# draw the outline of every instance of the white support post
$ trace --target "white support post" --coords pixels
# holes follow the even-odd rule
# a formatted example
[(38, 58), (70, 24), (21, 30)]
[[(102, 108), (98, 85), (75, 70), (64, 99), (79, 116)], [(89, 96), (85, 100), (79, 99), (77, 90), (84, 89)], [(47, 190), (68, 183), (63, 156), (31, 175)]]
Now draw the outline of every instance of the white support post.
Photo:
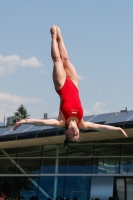
[[(57, 146), (56, 149), (56, 156), (55, 169), (55, 174), (58, 174), (59, 160), (59, 146)], [(55, 176), (54, 183), (54, 192), (53, 199), (55, 200), (57, 195), (57, 186), (58, 180), (58, 176)]]

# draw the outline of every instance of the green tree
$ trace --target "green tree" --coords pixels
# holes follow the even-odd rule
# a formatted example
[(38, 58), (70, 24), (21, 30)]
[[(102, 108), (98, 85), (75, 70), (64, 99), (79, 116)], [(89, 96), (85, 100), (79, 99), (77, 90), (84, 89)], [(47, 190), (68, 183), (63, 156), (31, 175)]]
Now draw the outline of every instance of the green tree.
[(15, 113), (14, 111), (14, 117), (13, 121), (14, 123), (19, 120), (21, 119), (25, 119), (30, 117), (30, 116), (27, 111), (25, 107), (21, 104), (16, 111)]

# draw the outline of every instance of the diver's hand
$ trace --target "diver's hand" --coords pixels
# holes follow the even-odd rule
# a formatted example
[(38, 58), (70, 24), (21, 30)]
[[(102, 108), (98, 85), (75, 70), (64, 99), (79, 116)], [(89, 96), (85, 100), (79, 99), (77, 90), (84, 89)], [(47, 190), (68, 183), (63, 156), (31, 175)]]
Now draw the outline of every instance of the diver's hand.
[(123, 129), (119, 127), (118, 129), (120, 133), (121, 132), (125, 137), (128, 137), (126, 133)]
[(16, 122), (13, 128), (13, 130), (15, 130), (21, 125), (24, 123), (23, 120), (20, 120)]

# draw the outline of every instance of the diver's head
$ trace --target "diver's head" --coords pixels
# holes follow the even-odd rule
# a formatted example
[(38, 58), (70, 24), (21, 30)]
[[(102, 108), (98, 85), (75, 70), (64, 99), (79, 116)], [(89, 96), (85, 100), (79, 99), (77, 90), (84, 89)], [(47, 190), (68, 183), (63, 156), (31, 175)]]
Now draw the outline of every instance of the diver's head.
[(77, 124), (75, 124), (73, 125), (68, 127), (68, 129), (66, 131), (66, 137), (67, 137), (69, 141), (73, 142), (77, 142), (78, 141), (80, 136), (80, 132), (77, 126)]

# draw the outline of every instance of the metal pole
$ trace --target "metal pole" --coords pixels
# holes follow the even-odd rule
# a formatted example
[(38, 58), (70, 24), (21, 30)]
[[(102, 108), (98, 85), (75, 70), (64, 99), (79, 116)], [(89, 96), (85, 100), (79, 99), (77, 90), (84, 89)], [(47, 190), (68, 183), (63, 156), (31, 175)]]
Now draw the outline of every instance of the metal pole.
[[(58, 174), (59, 160), (59, 146), (57, 146), (56, 151), (56, 156), (55, 169), (55, 174)], [(53, 199), (55, 200), (57, 195), (57, 188), (58, 178), (59, 177), (55, 176), (54, 183), (54, 192)]]
[(4, 115), (4, 126), (6, 126), (5, 117)]

